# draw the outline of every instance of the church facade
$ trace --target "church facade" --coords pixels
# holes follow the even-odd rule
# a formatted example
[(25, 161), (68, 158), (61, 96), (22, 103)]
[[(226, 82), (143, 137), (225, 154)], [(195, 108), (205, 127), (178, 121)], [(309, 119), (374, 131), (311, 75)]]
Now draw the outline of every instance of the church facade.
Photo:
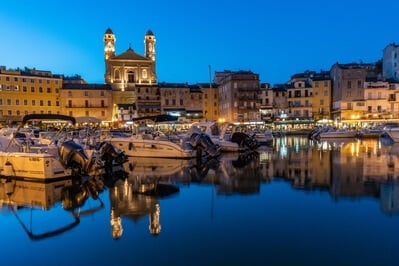
[[(132, 120), (132, 118), (161, 112), (159, 90), (157, 82), (156, 67), (155, 37), (151, 30), (148, 30), (144, 37), (144, 55), (137, 54), (130, 46), (125, 52), (116, 55), (116, 38), (112, 30), (108, 28), (104, 35), (105, 82), (110, 85), (112, 89), (113, 109), (112, 120), (117, 124), (125, 123)], [(144, 96), (143, 92), (146, 92)]]

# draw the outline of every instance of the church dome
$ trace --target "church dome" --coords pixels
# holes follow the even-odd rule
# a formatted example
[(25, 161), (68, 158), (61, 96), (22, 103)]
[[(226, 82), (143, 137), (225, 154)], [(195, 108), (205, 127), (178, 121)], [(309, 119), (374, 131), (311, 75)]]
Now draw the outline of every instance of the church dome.
[(147, 35), (154, 35), (152, 31), (150, 30), (148, 30), (146, 34)]
[(113, 34), (112, 30), (109, 28), (108, 28), (105, 33), (106, 34)]

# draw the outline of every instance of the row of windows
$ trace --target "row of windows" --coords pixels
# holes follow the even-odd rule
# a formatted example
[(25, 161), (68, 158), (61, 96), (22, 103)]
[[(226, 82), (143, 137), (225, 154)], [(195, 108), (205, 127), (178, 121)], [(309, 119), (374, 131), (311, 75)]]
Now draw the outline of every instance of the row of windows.
[[(94, 115), (91, 115), (89, 111), (85, 111), (85, 116), (96, 116), (96, 115), (92, 114)], [(69, 111), (69, 116), (74, 116), (73, 111)], [(105, 117), (105, 111), (101, 111), (101, 116), (104, 117)]]
[[(29, 113), (27, 110), (23, 111), (17, 110), (13, 112), (12, 110), (8, 110), (6, 111), (0, 110), (0, 116), (5, 116), (3, 115), (12, 116), (14, 115), (19, 116), (24, 115), (28, 115)], [(41, 114), (52, 114), (52, 111), (45, 111), (41, 110), (40, 113)], [(105, 117), (105, 111), (101, 111), (101, 116), (104, 117)], [(90, 116), (90, 112), (88, 111), (86, 111), (85, 114), (86, 116)], [(69, 113), (70, 116), (73, 116), (73, 112), (71, 110)], [(36, 111), (33, 111), (32, 114), (36, 114)], [(57, 110), (56, 114), (60, 114), (59, 110), (58, 112)]]
[[(22, 102), (20, 99), (16, 99), (14, 105), (21, 105), (21, 101), (22, 103), (22, 105), (27, 106), (28, 106), (28, 100), (26, 99), (22, 100)], [(12, 101), (11, 99), (7, 99), (5, 102), (5, 104), (10, 106), (13, 105)], [(39, 106), (44, 106), (45, 101), (43, 100), (39, 100), (38, 102)], [(36, 106), (37, 101), (35, 100), (31, 100), (30, 105), (32, 106)], [(47, 101), (47, 106), (53, 106), (52, 101), (50, 100)], [(59, 101), (55, 101), (55, 106), (60, 106)], [(0, 98), (0, 105), (3, 105), (3, 99)]]
[[(72, 91), (68, 91), (68, 97), (77, 96), (75, 93), (74, 95)], [(83, 94), (83, 96), (88, 97), (90, 96), (89, 91), (84, 91)], [(101, 97), (105, 96), (105, 91), (100, 91), (100, 96), (103, 96)], [(92, 94), (91, 96), (93, 96)]]
[[(11, 116), (15, 115), (20, 116), (23, 114), (23, 115), (27, 115), (30, 113), (27, 111), (22, 112), (19, 110), (17, 110), (13, 112), (12, 110), (8, 110), (6, 111), (0, 110), (0, 116), (5, 116), (3, 115)], [(46, 112), (42, 110), (41, 109), (40, 114), (46, 114)], [(52, 114), (52, 112), (51, 111), (47, 111), (47, 114)], [(36, 114), (36, 111), (31, 112), (34, 114)], [(60, 114), (59, 110), (58, 112), (57, 110), (57, 114)]]
[[(4, 85), (0, 84), (0, 91), (6, 90), (7, 91), (20, 91), (20, 86), (16, 85)], [(40, 88), (30, 87), (30, 92), (36, 92), (36, 88), (39, 93), (43, 93), (45, 88), (39, 87)], [(26, 86), (22, 86), (22, 92), (28, 92), (28, 88)], [(47, 93), (51, 93), (53, 92), (52, 88), (49, 88), (49, 86), (46, 90)], [(55, 89), (55, 93), (58, 93), (59, 91), (59, 89)]]
[[(33, 83), (37, 83), (41, 84), (43, 83), (50, 84), (51, 82), (51, 80), (47, 79), (45, 79), (46, 82), (42, 82), (45, 81), (42, 79), (25, 78), (15, 77), (13, 78), (9, 76), (0, 76), (0, 81), (5, 80), (5, 81), (9, 81), (13, 80), (14, 82), (18, 82), (22, 81), (24, 83), (28, 82)], [(57, 84), (58, 84), (58, 80), (54, 80), (54, 83)]]
[[(72, 100), (68, 100), (68, 107), (70, 108), (74, 107), (73, 106)], [(90, 107), (89, 105), (89, 101), (87, 100), (85, 100), (85, 108), (89, 108)], [(104, 108), (105, 106), (105, 101), (103, 100), (101, 100), (101, 106), (99, 107)]]

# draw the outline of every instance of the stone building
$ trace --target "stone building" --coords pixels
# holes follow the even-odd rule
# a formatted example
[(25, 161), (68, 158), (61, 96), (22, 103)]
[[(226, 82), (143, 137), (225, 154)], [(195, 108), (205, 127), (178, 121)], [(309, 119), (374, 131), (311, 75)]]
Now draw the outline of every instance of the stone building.
[(220, 119), (223, 121), (239, 122), (260, 121), (260, 115), (259, 110), (261, 103), (260, 97), (261, 91), (259, 77), (259, 75), (249, 71), (226, 71), (215, 73), (215, 80), (219, 87), (219, 109)]
[(116, 54), (116, 37), (111, 29), (107, 29), (104, 35), (105, 82), (110, 85), (112, 89), (113, 109), (112, 120), (119, 124), (123, 124), (131, 120), (132, 118), (148, 114), (151, 115), (160, 113), (160, 97), (157, 85), (156, 64), (156, 57), (155, 46), (156, 40), (154, 35), (151, 30), (148, 30), (144, 37), (144, 55), (140, 55), (130, 47), (124, 52), (120, 54)]
[(338, 126), (341, 124), (343, 120), (348, 120), (355, 114), (353, 112), (355, 105), (364, 103), (365, 82), (367, 78), (377, 77), (375, 64), (352, 63), (346, 64), (335, 63), (331, 68), (330, 75), (332, 82), (332, 118)]

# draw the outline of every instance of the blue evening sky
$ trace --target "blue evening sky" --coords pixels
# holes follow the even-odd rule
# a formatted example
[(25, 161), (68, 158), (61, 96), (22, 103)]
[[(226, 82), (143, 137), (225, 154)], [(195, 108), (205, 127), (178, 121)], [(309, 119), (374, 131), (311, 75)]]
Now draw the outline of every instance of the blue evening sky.
[(78, 74), (91, 83), (104, 83), (103, 35), (109, 26), (116, 36), (116, 53), (120, 54), (128, 49), (130, 45), (139, 55), (144, 53), (144, 35), (150, 28), (157, 39), (156, 45), (157, 73), (159, 82), (187, 82), (191, 84), (210, 81), (209, 66), (212, 72), (227, 70), (250, 70), (260, 75), (261, 82), (275, 83), (285, 83), (293, 74), (309, 70), (328, 70), (336, 62), (343, 63), (360, 62), (371, 63), (381, 59), (383, 47), (394, 42), (399, 43), (398, 0), (345, 0), (330, 1), (310, 0), (248, 0), (244, 1), (198, 0), (185, 1), (178, 0), (126, 1), (81, 0), (57, 1), (44, 0), (30, 1), (4, 1), (0, 8), (0, 64), (9, 68), (26, 67), (52, 71), (57, 74), (73, 75)]

